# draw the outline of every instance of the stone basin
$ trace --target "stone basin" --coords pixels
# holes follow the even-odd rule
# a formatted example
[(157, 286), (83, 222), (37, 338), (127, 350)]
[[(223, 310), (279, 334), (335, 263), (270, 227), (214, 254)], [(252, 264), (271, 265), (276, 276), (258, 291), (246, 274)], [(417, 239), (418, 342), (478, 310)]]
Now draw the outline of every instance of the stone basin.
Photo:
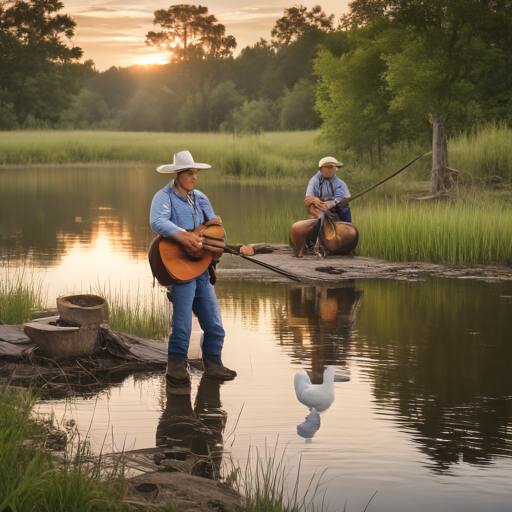
[(104, 298), (96, 295), (88, 294), (81, 294), (77, 295), (70, 295), (57, 298), (57, 306), (60, 314), (61, 322), (71, 324), (76, 326), (97, 325), (108, 322), (108, 304)]

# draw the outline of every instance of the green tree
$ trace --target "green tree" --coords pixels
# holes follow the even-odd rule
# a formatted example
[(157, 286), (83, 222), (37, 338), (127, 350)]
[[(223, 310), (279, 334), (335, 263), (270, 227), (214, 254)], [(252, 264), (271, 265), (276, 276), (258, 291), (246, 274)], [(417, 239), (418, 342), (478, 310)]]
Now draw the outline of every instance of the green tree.
[(60, 121), (64, 128), (72, 128), (85, 129), (103, 127), (110, 114), (107, 104), (98, 93), (84, 88), (80, 92), (73, 100), (69, 109), (65, 110), (61, 115)]
[(11, 106), (18, 120), (22, 122), (30, 115), (43, 119), (58, 120), (59, 112), (68, 106), (72, 94), (78, 92), (81, 82), (81, 74), (93, 66), (90, 62), (83, 66), (75, 64), (81, 57), (83, 52), (80, 48), (69, 44), (75, 33), (76, 23), (70, 16), (58, 13), (63, 7), (63, 3), (57, 0), (3, 0), (0, 4), (0, 88), (3, 92), (2, 101)]
[(219, 84), (211, 90), (207, 87), (195, 94), (189, 95), (185, 104), (181, 109), (179, 113), (181, 121), (181, 129), (185, 131), (204, 132), (217, 131), (221, 125), (234, 109), (242, 105), (244, 101), (243, 96), (235, 90), (235, 84), (231, 81), (227, 81)]
[(389, 106), (392, 99), (392, 94), (388, 87), (385, 74), (388, 70), (386, 59), (389, 55), (399, 51), (402, 43), (401, 31), (389, 30), (386, 23), (375, 24), (367, 27), (337, 32), (329, 35), (324, 42), (323, 48), (315, 62), (315, 70), (318, 77), (317, 96), (317, 107), (322, 116), (324, 136), (342, 149), (353, 150), (360, 155), (367, 153), (373, 162), (375, 150), (380, 163), (382, 158), (382, 147), (401, 140), (413, 140), (425, 132), (425, 126), (420, 117), (407, 117), (398, 112), (391, 112)]
[(501, 90), (510, 90), (512, 82), (499, 71), (490, 69), (488, 65), (499, 54), (510, 64), (512, 48), (512, 2), (508, 0), (431, 0), (427, 2), (416, 2), (400, 0), (356, 0), (350, 4), (351, 11), (343, 20), (344, 26), (352, 28), (371, 25), (385, 18), (390, 27), (401, 30), (403, 37), (401, 51), (393, 53), (386, 58), (388, 69), (384, 75), (393, 96), (390, 104), (391, 110), (404, 112), (411, 116), (420, 115), (430, 120), (432, 127), (432, 168), (430, 189), (432, 194), (442, 193), (451, 187), (446, 140), (449, 130), (459, 122), (470, 122), (479, 109), (480, 100), (485, 94), (481, 87), (483, 71), (501, 76)]
[(110, 109), (122, 109), (142, 85), (140, 79), (134, 75), (133, 68), (124, 68), (112, 66), (108, 69), (91, 77), (88, 85), (91, 90), (100, 94), (102, 98)]
[(155, 11), (153, 24), (162, 26), (162, 32), (149, 31), (146, 36), (146, 44), (156, 46), (163, 50), (170, 52), (175, 60), (187, 60), (194, 56), (228, 57), (236, 47), (236, 41), (234, 37), (225, 35), (225, 26), (219, 23), (215, 16), (209, 15), (207, 7), (183, 4), (171, 5), (168, 9), (160, 9)]
[(333, 25), (334, 15), (327, 15), (319, 5), (314, 6), (310, 11), (302, 5), (296, 5), (292, 7), (285, 9), (283, 17), (277, 20), (271, 32), (274, 44), (278, 46), (286, 45), (297, 39), (305, 33), (313, 30), (327, 32), (333, 30)]
[(146, 132), (159, 131), (163, 131), (163, 123), (160, 116), (160, 107), (153, 91), (145, 90), (140, 90), (128, 103), (127, 108), (121, 112), (119, 116), (120, 120), (120, 126), (121, 130), (130, 131), (142, 131)]
[(302, 80), (295, 84), (292, 90), (287, 92), (283, 98), (281, 104), (280, 121), (281, 129), (286, 130), (310, 130), (318, 128), (321, 123), (321, 119), (318, 113), (314, 110), (315, 104), (315, 94), (314, 89), (310, 84)]
[(249, 100), (258, 99), (263, 96), (274, 95), (274, 90), (277, 89), (277, 96), (282, 93), (282, 88), (278, 83), (276, 89), (276, 84), (269, 70), (272, 70), (276, 57), (275, 49), (264, 39), (261, 39), (252, 46), (248, 46), (242, 49), (240, 53), (234, 60), (232, 68), (232, 80), (236, 83), (237, 87)]
[(250, 101), (246, 102), (239, 108), (235, 109), (221, 126), (221, 130), (233, 133), (243, 133), (247, 134), (252, 133), (261, 133), (265, 131), (270, 131), (276, 129), (276, 117), (274, 113), (274, 107), (271, 101), (264, 99)]

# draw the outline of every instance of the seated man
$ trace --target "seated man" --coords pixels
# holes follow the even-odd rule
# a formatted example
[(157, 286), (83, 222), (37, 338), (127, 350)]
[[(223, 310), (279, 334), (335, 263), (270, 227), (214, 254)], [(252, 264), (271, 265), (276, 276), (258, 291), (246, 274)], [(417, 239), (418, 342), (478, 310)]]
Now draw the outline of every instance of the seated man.
[[(305, 203), (310, 219), (320, 219), (325, 210), (330, 209), (334, 206), (334, 201), (350, 197), (349, 189), (344, 182), (335, 175), (339, 168), (343, 167), (343, 163), (339, 162), (334, 157), (325, 157), (319, 161), (319, 170), (310, 180), (306, 192)], [(351, 214), (350, 207), (342, 202), (333, 209), (332, 213), (338, 217), (340, 221), (347, 222), (351, 222)], [(320, 221), (306, 238), (305, 245), (307, 249), (311, 249), (315, 246), (320, 228)], [(303, 255), (301, 250), (299, 255)]]
[[(307, 188), (305, 200), (306, 208), (311, 218), (320, 218), (325, 210), (334, 207), (334, 200), (340, 200), (344, 197), (351, 197), (348, 188), (344, 182), (335, 175), (339, 168), (343, 167), (343, 163), (339, 162), (334, 157), (325, 157), (319, 161), (319, 170), (310, 180)], [(343, 208), (342, 204), (336, 206), (333, 213), (337, 214), (340, 220), (344, 222), (351, 222), (351, 211), (348, 205)]]

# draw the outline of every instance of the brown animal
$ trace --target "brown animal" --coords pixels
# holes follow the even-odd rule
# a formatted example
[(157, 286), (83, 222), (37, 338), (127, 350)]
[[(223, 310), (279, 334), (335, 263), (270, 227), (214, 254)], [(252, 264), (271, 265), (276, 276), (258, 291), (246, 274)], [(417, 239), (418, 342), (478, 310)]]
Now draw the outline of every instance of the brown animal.
[[(337, 220), (329, 214), (325, 219), (324, 223), (320, 230), (319, 234), (320, 242), (326, 253), (336, 255), (343, 255), (348, 254), (357, 247), (359, 236), (358, 230), (353, 224)], [(320, 219), (308, 219), (293, 224), (291, 232), (291, 239), (295, 246), (293, 251), (297, 257), (302, 257), (306, 239), (320, 223)]]

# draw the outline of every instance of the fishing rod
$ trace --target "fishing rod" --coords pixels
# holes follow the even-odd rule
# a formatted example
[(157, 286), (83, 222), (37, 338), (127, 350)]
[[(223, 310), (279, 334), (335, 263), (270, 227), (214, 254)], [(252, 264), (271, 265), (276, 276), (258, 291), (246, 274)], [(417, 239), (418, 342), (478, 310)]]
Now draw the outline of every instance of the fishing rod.
[[(272, 271), (282, 275), (288, 278), (300, 282), (304, 280), (295, 274), (291, 273), (269, 264), (249, 257), (237, 251), (235, 247), (225, 244), (221, 245), (217, 245), (211, 244), (207, 242), (203, 242), (203, 246), (208, 246), (213, 247), (218, 249), (222, 249), (230, 254), (237, 256), (254, 263), (262, 266)], [(203, 238), (210, 238), (208, 239), (218, 240), (212, 237), (206, 236)]]
[[(431, 154), (430, 151), (415, 158), (397, 171), (388, 176), (365, 190), (353, 196), (347, 198), (343, 198), (334, 201), (334, 205), (328, 210), (331, 210), (337, 206), (338, 204), (342, 203), (342, 206), (346, 206), (352, 201), (358, 198), (380, 185), (399, 174), (414, 163), (425, 156)], [(318, 206), (314, 205), (317, 209), (321, 209)]]

